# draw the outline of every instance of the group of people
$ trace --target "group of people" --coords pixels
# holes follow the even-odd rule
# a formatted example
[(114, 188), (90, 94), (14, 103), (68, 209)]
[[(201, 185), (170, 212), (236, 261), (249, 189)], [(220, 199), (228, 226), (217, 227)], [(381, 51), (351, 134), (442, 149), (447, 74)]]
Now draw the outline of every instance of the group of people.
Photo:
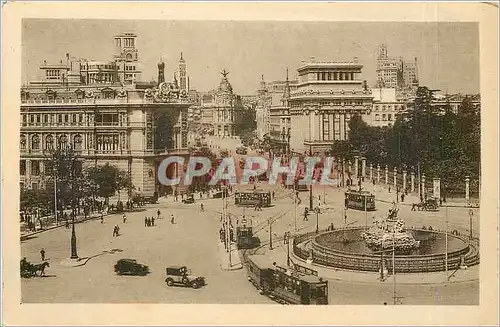
[(153, 217), (145, 217), (145, 227), (151, 227), (155, 226), (155, 218)]

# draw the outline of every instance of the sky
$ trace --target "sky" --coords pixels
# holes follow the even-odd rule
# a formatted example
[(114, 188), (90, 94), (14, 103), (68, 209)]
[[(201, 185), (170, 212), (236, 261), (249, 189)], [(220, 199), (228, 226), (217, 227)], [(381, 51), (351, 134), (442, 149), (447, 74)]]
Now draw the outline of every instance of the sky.
[(383, 43), (387, 44), (389, 56), (401, 57), (412, 61), (416, 56), (419, 64), (420, 84), (449, 93), (479, 93), (479, 32), (477, 23), (409, 23), (387, 22), (319, 22), (197, 21), (122, 20), (28, 19), (24, 19), (22, 31), (22, 83), (40, 78), (39, 66), (45, 59), (49, 63), (56, 63), (65, 58), (66, 52), (75, 57), (104, 61), (112, 60), (114, 52), (114, 36), (124, 32), (132, 32), (138, 35), (137, 46), (143, 71), (142, 80), (149, 81), (157, 78), (157, 64), (161, 56), (166, 65), (165, 72), (168, 81), (172, 79), (181, 53), (186, 61), (192, 89), (207, 91), (217, 87), (221, 78), (220, 72), (225, 69), (231, 73), (227, 75), (235, 93), (245, 95), (255, 94), (262, 75), (266, 81), (284, 80), (286, 68), (290, 68), (290, 78), (296, 77), (296, 69), (301, 65), (301, 61), (313, 57), (321, 61), (351, 61), (355, 56), (363, 66), (362, 76), (372, 87), (376, 81), (376, 59), (378, 46)]

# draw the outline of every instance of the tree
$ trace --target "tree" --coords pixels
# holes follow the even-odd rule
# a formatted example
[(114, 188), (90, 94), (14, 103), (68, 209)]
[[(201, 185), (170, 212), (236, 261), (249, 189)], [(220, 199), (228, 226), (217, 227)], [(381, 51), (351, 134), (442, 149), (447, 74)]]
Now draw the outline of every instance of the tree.
[(130, 191), (130, 190), (134, 189), (131, 179), (127, 172), (123, 171), (112, 165), (105, 163), (107, 164), (95, 167), (90, 167), (87, 171), (88, 177), (96, 187), (97, 195), (106, 199), (106, 202), (108, 202), (110, 197), (114, 195), (121, 190), (125, 188)]

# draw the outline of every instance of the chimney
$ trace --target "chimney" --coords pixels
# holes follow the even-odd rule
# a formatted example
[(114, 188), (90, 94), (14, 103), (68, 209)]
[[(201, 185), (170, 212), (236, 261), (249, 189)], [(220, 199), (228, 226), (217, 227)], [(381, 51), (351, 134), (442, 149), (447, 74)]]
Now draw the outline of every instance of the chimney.
[(354, 63), (358, 63), (358, 58), (356, 55), (354, 58)]
[(69, 53), (66, 53), (66, 59), (69, 60), (70, 58), (70, 57)]

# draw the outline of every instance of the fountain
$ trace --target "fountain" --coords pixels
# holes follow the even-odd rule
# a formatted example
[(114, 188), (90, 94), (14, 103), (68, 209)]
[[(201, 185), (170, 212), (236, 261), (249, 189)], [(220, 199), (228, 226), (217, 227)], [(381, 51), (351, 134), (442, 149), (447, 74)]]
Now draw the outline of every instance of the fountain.
[(374, 221), (372, 226), (367, 230), (362, 232), (361, 235), (369, 249), (376, 251), (382, 251), (390, 249), (394, 250), (396, 254), (410, 254), (420, 246), (420, 241), (416, 240), (411, 232), (406, 230), (404, 220), (396, 218), (399, 210), (397, 208), (393, 208), (386, 219), (376, 220)]
[[(347, 227), (315, 234), (309, 233), (294, 237), (294, 254), (303, 259), (320, 265), (343, 269), (365, 271), (378, 271), (384, 262), (385, 267), (391, 269), (394, 262), (395, 271), (408, 273), (421, 272), (444, 271), (446, 266), (450, 269), (455, 269), (465, 265), (474, 265), (479, 263), (479, 245), (470, 241), (466, 236), (462, 236), (457, 233), (448, 233), (428, 228), (407, 228), (403, 219), (398, 218), (398, 210), (395, 205), (386, 217), (374, 221), (371, 227)], [(391, 256), (394, 250), (394, 260), (387, 261), (384, 256)], [(444, 264), (447, 258), (448, 265)]]

